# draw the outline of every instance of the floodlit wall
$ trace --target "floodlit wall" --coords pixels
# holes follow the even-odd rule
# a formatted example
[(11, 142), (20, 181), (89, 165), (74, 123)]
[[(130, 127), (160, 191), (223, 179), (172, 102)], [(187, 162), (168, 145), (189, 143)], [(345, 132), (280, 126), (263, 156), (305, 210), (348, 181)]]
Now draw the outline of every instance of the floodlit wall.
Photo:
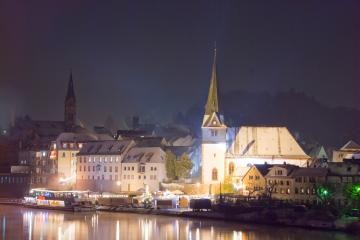
[[(202, 183), (205, 184), (215, 184), (224, 181), (225, 165), (225, 160), (226, 144), (224, 143), (218, 143), (214, 144), (202, 144)], [(213, 179), (213, 170), (216, 169), (217, 171), (217, 180)]]

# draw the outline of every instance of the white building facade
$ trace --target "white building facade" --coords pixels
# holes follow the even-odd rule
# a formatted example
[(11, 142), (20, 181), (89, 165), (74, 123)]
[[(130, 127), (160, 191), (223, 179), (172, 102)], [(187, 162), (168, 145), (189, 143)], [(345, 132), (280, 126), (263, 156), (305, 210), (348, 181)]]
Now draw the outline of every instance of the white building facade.
[(166, 153), (159, 147), (135, 147), (130, 149), (125, 158), (122, 162), (122, 173), (121, 171), (122, 179), (122, 185), (124, 189), (128, 192), (143, 190), (153, 192), (159, 190), (160, 182), (163, 182), (166, 178), (166, 172), (165, 165)]
[(218, 184), (224, 181), (227, 176), (235, 180), (236, 176), (240, 174), (242, 168), (254, 164), (262, 164), (266, 163), (271, 164), (290, 164), (302, 167), (306, 167), (309, 163), (310, 157), (306, 154), (286, 127), (270, 126), (272, 127), (264, 126), (259, 127), (251, 126), (231, 127), (225, 126), (224, 117), (220, 114), (218, 100), (218, 93), (216, 67), (216, 51), (212, 68), (212, 74), (207, 102), (205, 108), (205, 112), (202, 125), (202, 150), (201, 165), (202, 175), (201, 179), (203, 184)]
[(166, 178), (165, 161), (165, 153), (161, 147), (137, 147), (136, 142), (132, 140), (115, 140), (111, 141), (98, 141), (86, 143), (77, 156), (76, 179), (76, 188), (84, 190), (90, 190), (98, 192), (109, 192), (124, 193), (149, 190), (148, 191), (159, 191), (159, 183)]

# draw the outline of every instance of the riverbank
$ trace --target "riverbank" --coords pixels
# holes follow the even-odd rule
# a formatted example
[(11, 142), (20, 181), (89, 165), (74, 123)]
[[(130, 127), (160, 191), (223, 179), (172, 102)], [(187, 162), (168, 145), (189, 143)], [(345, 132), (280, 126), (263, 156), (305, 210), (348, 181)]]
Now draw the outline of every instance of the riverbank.
[(309, 214), (299, 214), (295, 215), (293, 211), (289, 209), (272, 209), (239, 214), (233, 214), (210, 211), (204, 211), (194, 212), (189, 209), (154, 209), (132, 208), (121, 207), (101, 206), (96, 210), (100, 211), (126, 213), (147, 214), (169, 216), (174, 217), (191, 218), (239, 222), (243, 223), (256, 224), (273, 225), (291, 227), (297, 227), (311, 229), (316, 229), (334, 231), (339, 231), (350, 232), (360, 234), (360, 223), (358, 218), (353, 218), (345, 217), (338, 219), (329, 220), (320, 215), (316, 217), (317, 212), (312, 212)]

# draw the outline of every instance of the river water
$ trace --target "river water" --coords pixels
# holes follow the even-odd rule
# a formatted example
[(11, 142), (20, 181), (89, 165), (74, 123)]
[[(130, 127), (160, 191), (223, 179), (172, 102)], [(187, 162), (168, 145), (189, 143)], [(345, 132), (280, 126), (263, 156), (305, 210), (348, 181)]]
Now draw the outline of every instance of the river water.
[(75, 213), (29, 209), (20, 207), (0, 205), (0, 239), (18, 240), (19, 239), (53, 240), (58, 239), (70, 240), (89, 239), (112, 240), (129, 239), (160, 240), (164, 239), (175, 240), (185, 239), (194, 240), (222, 239), (227, 240), (254, 240), (258, 239), (271, 240), (295, 240), (299, 239), (322, 240), (336, 239), (340, 240), (351, 239), (357, 239), (356, 236), (338, 232), (329, 232), (296, 228), (277, 227), (258, 225), (251, 225), (219, 221), (201, 220), (150, 215), (146, 215), (122, 213), (107, 213), (103, 212), (91, 213)]

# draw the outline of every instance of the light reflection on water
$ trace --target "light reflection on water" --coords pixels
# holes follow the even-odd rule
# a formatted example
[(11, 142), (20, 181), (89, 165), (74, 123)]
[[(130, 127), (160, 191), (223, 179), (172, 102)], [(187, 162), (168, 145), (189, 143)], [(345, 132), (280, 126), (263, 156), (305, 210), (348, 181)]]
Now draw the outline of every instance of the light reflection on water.
[(327, 239), (355, 239), (355, 236), (347, 235), (342, 233), (334, 232), (311, 231), (302, 229), (264, 226), (256, 226), (218, 221), (211, 221), (169, 217), (150, 215), (144, 215), (117, 213), (77, 213), (37, 210), (8, 206), (0, 205), (0, 228), (1, 232), (0, 239), (7, 239), (50, 240), (54, 239), (63, 240), (96, 239), (106, 240), (109, 239), (131, 239), (158, 240), (162, 239), (177, 240), (187, 239), (192, 240), (222, 239), (227, 240), (254, 240), (258, 239), (273, 240), (283, 240), (314, 239), (318, 240)]

